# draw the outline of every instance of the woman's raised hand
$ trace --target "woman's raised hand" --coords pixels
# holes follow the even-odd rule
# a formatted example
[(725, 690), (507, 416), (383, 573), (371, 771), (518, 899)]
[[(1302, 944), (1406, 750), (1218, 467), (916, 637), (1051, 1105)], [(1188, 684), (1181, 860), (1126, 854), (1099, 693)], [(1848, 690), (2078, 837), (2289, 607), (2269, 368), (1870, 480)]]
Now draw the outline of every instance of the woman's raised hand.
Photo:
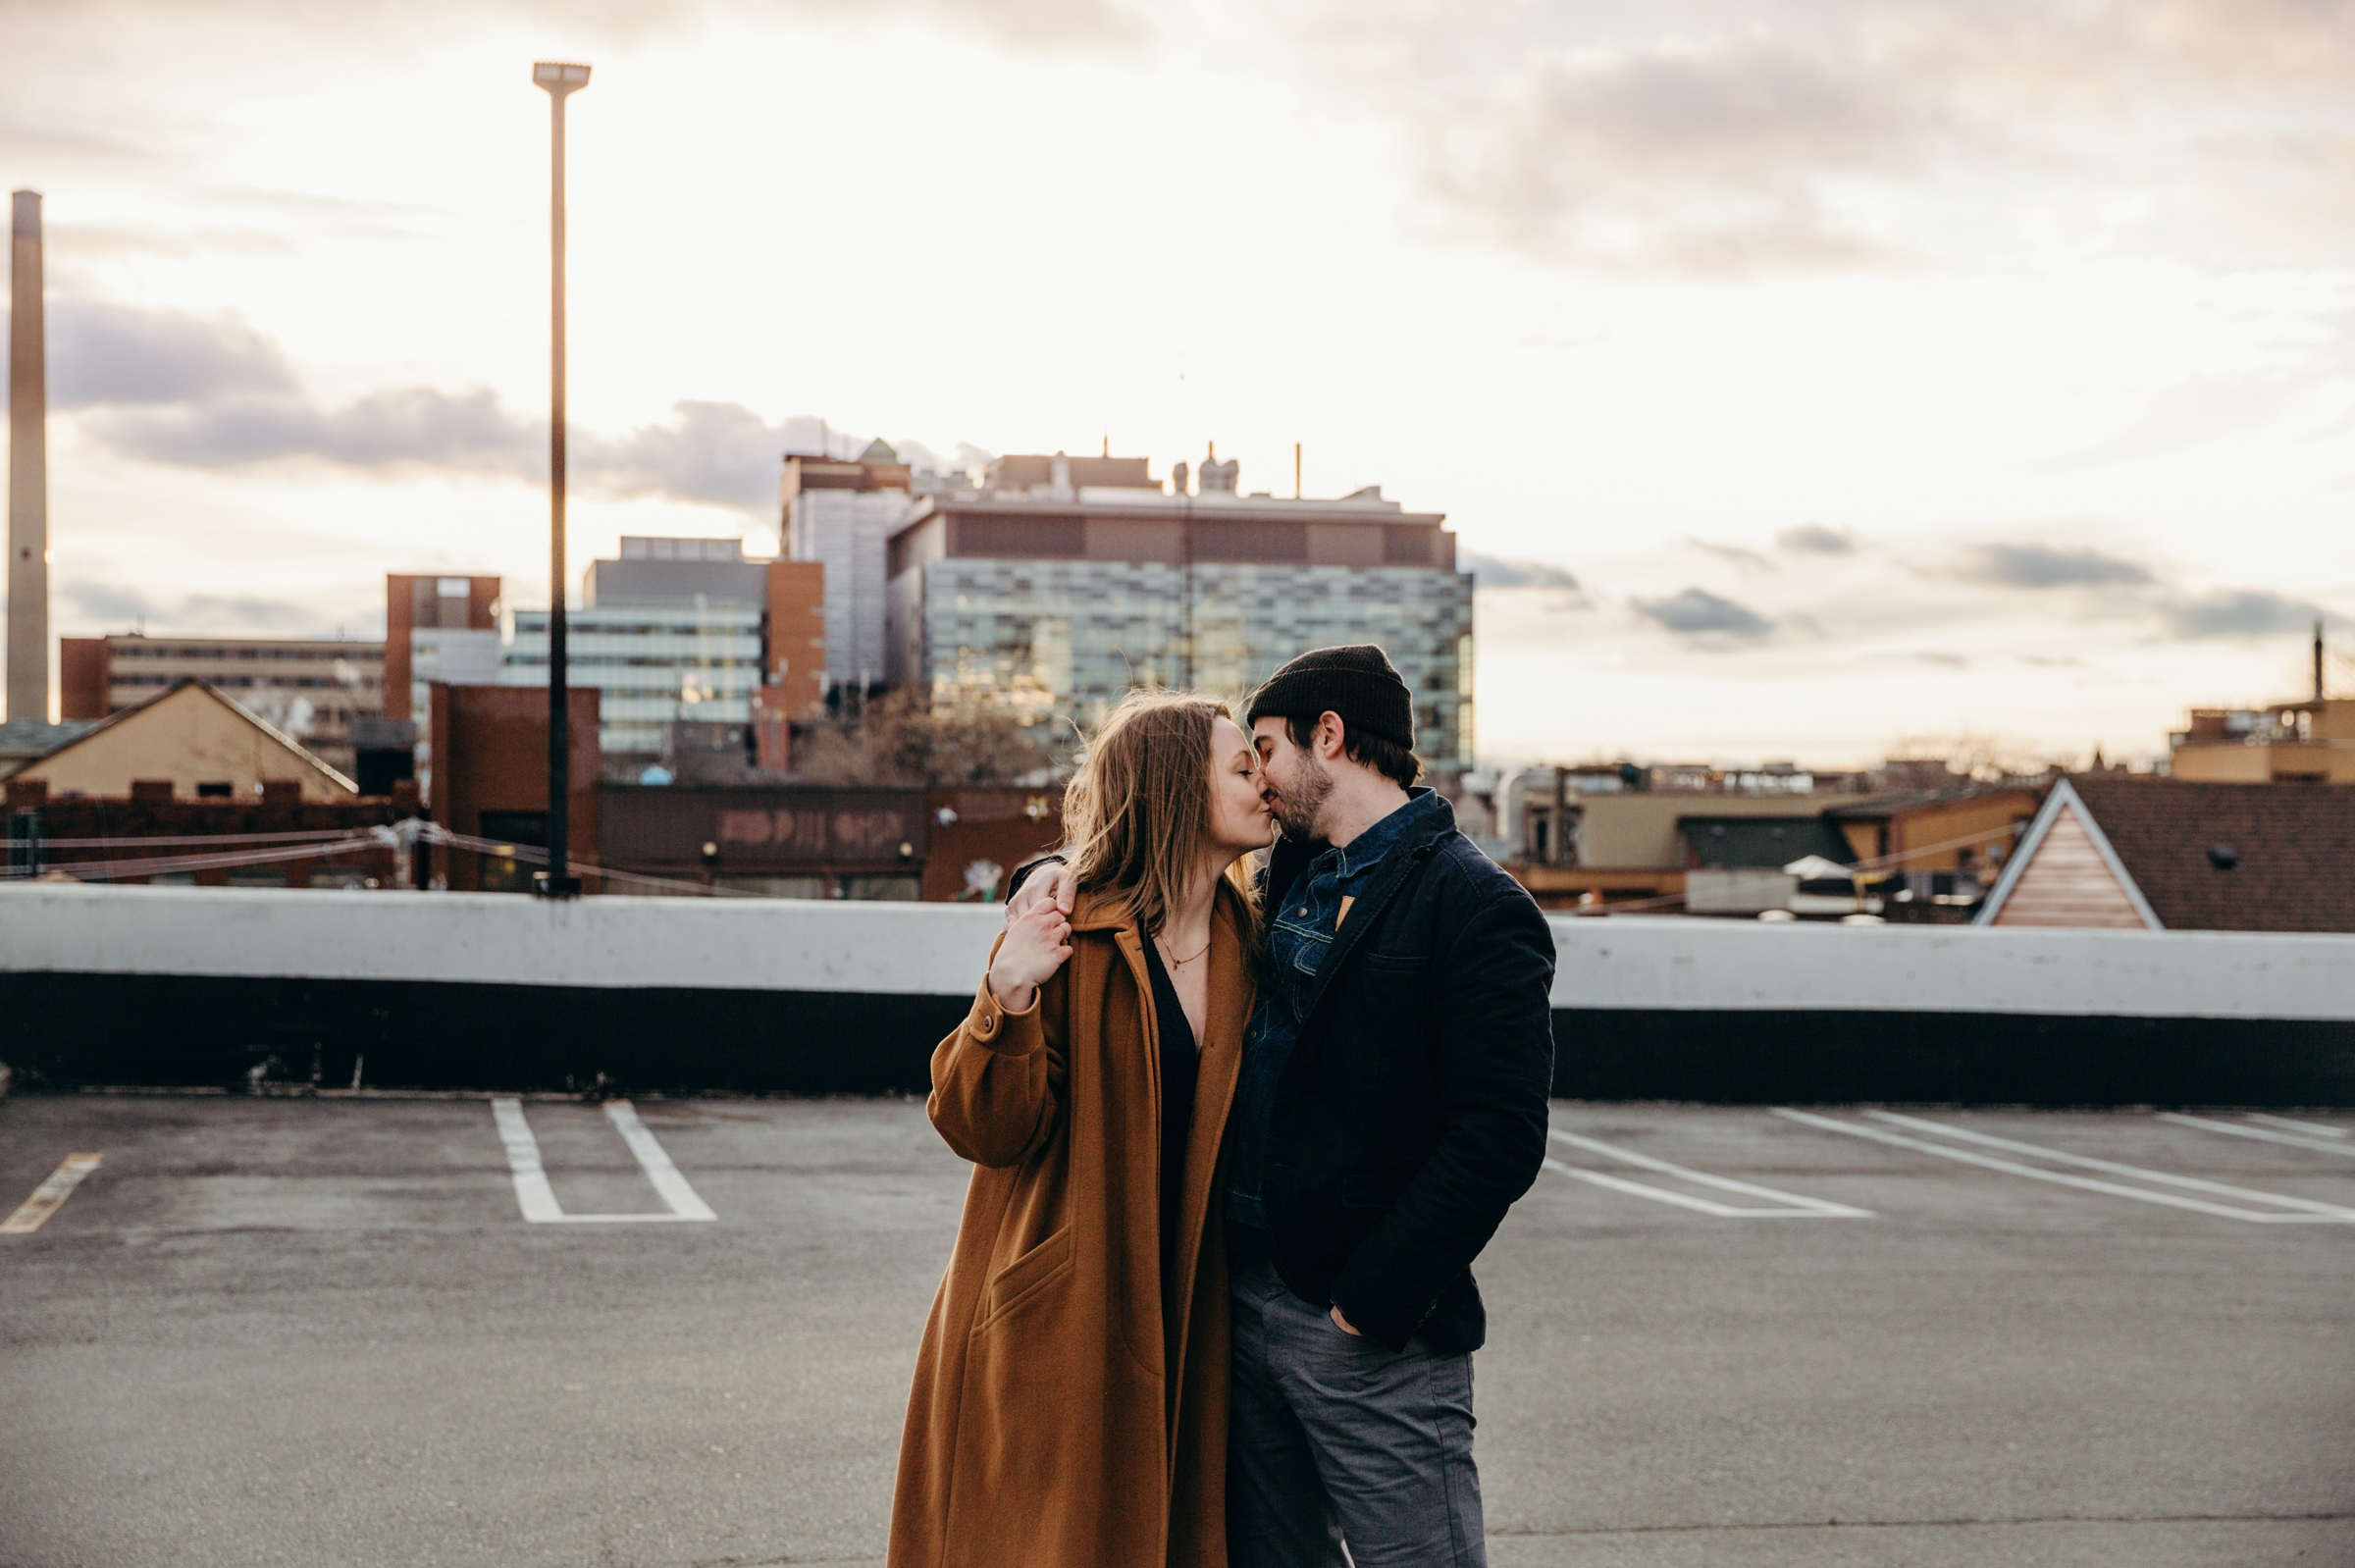
[(1069, 915), (1055, 903), (1046, 900), (1030, 911), (1011, 917), (988, 973), (988, 982), (1000, 1005), (1011, 1012), (1025, 1012), (1030, 1006), (1037, 986), (1054, 973), (1071, 955)]

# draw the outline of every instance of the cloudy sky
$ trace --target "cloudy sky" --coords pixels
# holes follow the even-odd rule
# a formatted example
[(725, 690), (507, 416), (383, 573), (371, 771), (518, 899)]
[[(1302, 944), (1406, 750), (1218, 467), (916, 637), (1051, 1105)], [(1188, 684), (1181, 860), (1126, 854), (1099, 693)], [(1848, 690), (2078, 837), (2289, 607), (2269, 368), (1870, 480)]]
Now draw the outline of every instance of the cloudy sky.
[(1857, 760), (1964, 737), (2025, 757), (2152, 756), (2185, 706), (2301, 695), (2313, 618), (2355, 649), (2355, 13), (2345, 0), (1827, 0), (1442, 5), (1434, 0), (780, 0), (653, 6), (615, 1), (0, 0), (0, 176), (47, 195), (56, 629), (381, 634), (386, 570), (499, 572), (520, 601), (545, 597), (546, 108), (530, 61), (587, 58), (597, 79), (572, 107), (574, 560), (609, 551), (621, 532), (773, 535), (778, 453), (832, 432), (991, 451), (1061, 449), (1240, 458), (1244, 488), (1285, 491), (1296, 441), (1312, 495), (1368, 485), (1450, 519), (1480, 570), (1480, 741), (1491, 757)]

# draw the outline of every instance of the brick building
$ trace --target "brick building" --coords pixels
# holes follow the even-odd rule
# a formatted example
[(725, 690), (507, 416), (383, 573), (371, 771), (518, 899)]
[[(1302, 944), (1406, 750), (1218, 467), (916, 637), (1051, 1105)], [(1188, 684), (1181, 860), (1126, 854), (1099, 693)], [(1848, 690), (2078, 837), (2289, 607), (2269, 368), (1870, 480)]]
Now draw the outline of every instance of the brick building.
[(68, 720), (95, 720), (136, 706), (184, 680), (200, 679), (348, 776), (354, 772), (352, 725), (382, 718), (386, 708), (386, 643), (353, 640), (171, 637), (131, 633), (60, 640), (61, 715)]
[(258, 796), (195, 799), (175, 794), (163, 780), (134, 782), (123, 797), (53, 796), (44, 781), (12, 779), (7, 785), (7, 873), (10, 878), (58, 874), (118, 884), (339, 889), (399, 886), (402, 852), (373, 831), (420, 814), (413, 786), (388, 798), (326, 802), (306, 800), (293, 780), (265, 780)]
[[(549, 800), (549, 699), (545, 688), (435, 685), (429, 690), (429, 735), (436, 765), (428, 799), (435, 822), (453, 833), (501, 845), (546, 849)], [(595, 860), (600, 840), (599, 691), (591, 686), (568, 689), (568, 846), (582, 861)], [(451, 890), (528, 892), (539, 862), (499, 851), (441, 846), (434, 851), (433, 874)]]

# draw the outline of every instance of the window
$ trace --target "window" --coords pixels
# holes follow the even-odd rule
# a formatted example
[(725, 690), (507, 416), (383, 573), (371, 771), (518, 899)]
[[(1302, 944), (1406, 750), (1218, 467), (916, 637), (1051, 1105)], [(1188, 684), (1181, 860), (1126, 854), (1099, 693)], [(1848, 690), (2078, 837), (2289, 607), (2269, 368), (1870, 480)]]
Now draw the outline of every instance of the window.
[(726, 890), (771, 898), (819, 899), (824, 898), (824, 877), (816, 875), (777, 876), (751, 876), (740, 875), (715, 877), (717, 886)]
[(914, 875), (881, 874), (864, 876), (851, 876), (843, 878), (844, 897), (854, 900), (916, 902), (920, 897), (920, 877)]
[(1191, 527), (1191, 554), (1196, 561), (1229, 562), (1298, 562), (1307, 560), (1307, 533), (1304, 524), (1285, 522), (1208, 521), (1197, 518)]
[(1085, 555), (1085, 524), (1080, 518), (1053, 518), (1030, 516), (966, 516), (955, 519), (956, 553), (967, 556), (1029, 558), (1079, 558)]
[[(479, 814), (476, 836), (513, 846), (545, 848), (547, 838), (546, 811), (486, 811)], [(515, 855), (482, 852), (479, 856), (478, 883), (483, 892), (529, 892), (538, 863)]]
[(1392, 526), (1385, 530), (1385, 560), (1387, 565), (1429, 565), (1432, 559), (1435, 529), (1413, 526)]

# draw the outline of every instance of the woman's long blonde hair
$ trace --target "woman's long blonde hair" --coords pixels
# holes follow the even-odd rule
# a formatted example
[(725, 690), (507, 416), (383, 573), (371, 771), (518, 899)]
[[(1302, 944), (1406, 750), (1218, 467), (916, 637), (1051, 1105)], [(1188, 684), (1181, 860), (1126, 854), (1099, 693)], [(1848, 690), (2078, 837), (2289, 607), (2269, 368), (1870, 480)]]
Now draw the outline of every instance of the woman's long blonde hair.
[[(1065, 838), (1077, 890), (1113, 894), (1147, 936), (1158, 934), (1177, 908), (1210, 839), (1213, 725), (1217, 719), (1234, 717), (1228, 703), (1192, 692), (1135, 691), (1123, 700), (1094, 735), (1082, 769), (1067, 791), (1064, 810)], [(1254, 857), (1245, 855), (1230, 865), (1226, 877), (1236, 898), (1248, 953), (1256, 950), (1258, 915)]]

